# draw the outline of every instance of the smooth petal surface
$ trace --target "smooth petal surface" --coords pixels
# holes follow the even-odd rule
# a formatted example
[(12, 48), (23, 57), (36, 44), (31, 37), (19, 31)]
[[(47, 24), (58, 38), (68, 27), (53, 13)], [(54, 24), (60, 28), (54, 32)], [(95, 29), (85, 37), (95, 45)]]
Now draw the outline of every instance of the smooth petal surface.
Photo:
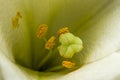
[[(31, 66), (31, 62), (30, 64), (31, 60), (30, 47), (30, 38), (28, 29), (26, 23), (24, 14), (21, 1), (17, 0), (13, 1), (15, 0), (11, 1), (7, 0), (6, 1), (2, 0), (0, 0), (0, 13), (1, 11), (0, 16), (0, 45), (1, 43), (0, 47), (0, 51), (1, 49), (4, 53), (4, 55), (5, 55), (13, 61), (16, 60), (19, 62), (21, 61), (21, 65), (22, 64), (26, 66)], [(21, 19), (20, 24), (19, 28), (18, 28), (14, 30), (13, 31), (12, 24), (12, 17), (14, 17), (15, 16), (17, 11), (19, 11), (22, 15), (22, 21)], [(28, 57), (20, 60), (19, 59), (24, 57), (24, 56)], [(25, 61), (22, 61), (23, 60)]]
[(58, 79), (59, 80), (119, 80), (120, 78), (120, 61), (119, 63), (120, 59), (120, 53), (118, 52), (116, 52), (111, 55), (101, 60), (88, 64), (75, 71), (74, 71), (63, 77)]
[[(102, 11), (97, 14), (81, 28), (80, 27), (77, 33), (82, 38), (84, 45), (84, 50), (79, 54), (84, 55), (90, 55), (87, 58), (86, 63), (94, 61), (102, 58), (120, 49), (120, 34), (119, 36), (120, 32), (120, 21), (119, 23), (120, 19), (120, 1), (118, 0), (114, 0), (114, 1), (110, 3), (101, 9), (101, 10)], [(79, 57), (78, 58), (79, 60)]]
[(0, 65), (1, 73), (1, 77), (2, 79), (0, 80), (9, 80), (7, 79), (12, 80), (22, 80), (20, 79), (24, 80), (28, 80), (28, 79), (24, 72), (17, 67), (19, 66), (17, 66), (10, 61), (9, 59), (4, 56), (2, 52), (0, 52)]
[(42, 72), (34, 71), (23, 67), (13, 62), (7, 57), (3, 54), (5, 53), (0, 51), (0, 80), (57, 80), (57, 79), (60, 75), (61, 74), (57, 74), (50, 72), (45, 72), (47, 73)]

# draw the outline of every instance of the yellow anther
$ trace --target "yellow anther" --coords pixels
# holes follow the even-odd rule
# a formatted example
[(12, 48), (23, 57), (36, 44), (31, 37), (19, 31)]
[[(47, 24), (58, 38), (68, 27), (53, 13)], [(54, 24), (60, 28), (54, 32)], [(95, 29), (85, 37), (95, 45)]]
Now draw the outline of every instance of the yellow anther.
[(38, 29), (37, 36), (39, 38), (43, 37), (46, 33), (48, 29), (48, 26), (45, 24), (41, 24), (43, 25), (40, 25)]
[(45, 48), (49, 50), (53, 48), (54, 47), (56, 38), (53, 36), (52, 37), (51, 36), (47, 42), (46, 41)]
[(13, 28), (15, 28), (19, 27), (19, 19), (23, 17), (21, 16), (20, 12), (17, 12), (15, 17), (12, 18), (12, 22)]
[(69, 69), (74, 67), (75, 65), (76, 64), (70, 61), (62, 61), (62, 66), (66, 67), (64, 68), (69, 68)]
[(65, 27), (63, 28), (58, 31), (58, 36), (62, 35), (60, 34), (68, 33), (69, 32), (68, 27)]

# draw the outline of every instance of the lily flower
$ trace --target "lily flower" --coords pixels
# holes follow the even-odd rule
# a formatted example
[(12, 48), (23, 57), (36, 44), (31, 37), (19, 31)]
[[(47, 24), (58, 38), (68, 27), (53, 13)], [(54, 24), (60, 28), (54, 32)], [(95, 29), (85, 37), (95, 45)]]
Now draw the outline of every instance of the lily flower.
[[(120, 46), (120, 0), (102, 0), (104, 1), (98, 0), (0, 0), (0, 80), (119, 80), (120, 70), (120, 56), (119, 52)], [(56, 33), (60, 30), (60, 34)]]

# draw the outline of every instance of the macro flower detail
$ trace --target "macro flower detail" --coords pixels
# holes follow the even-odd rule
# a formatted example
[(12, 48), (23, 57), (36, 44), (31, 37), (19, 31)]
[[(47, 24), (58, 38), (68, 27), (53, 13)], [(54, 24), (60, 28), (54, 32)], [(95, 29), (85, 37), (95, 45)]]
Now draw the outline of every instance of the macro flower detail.
[(55, 39), (57, 39), (53, 36), (51, 37), (50, 38), (47, 42), (46, 41), (45, 48), (49, 50), (53, 48), (55, 44)]
[[(78, 37), (74, 36), (73, 34), (69, 32), (68, 27), (66, 27), (59, 29), (58, 33), (59, 39), (59, 40), (61, 44), (58, 48), (58, 50), (60, 54), (60, 56), (64, 57), (65, 58), (72, 58), (74, 54), (80, 52), (82, 50), (83, 46), (82, 40)], [(47, 41), (46, 37), (47, 35), (46, 36), (44, 35), (47, 31), (47, 28), (45, 24), (41, 25), (40, 25), (39, 29), (38, 33), (39, 32), (37, 36), (39, 39), (38, 35), (39, 36), (41, 36), (40, 38), (42, 38), (43, 36), (45, 43), (45, 49), (49, 50), (49, 52), (47, 56), (41, 61), (41, 65), (38, 66), (41, 67), (47, 62), (47, 61), (51, 56), (53, 51), (53, 47), (55, 50), (56, 48), (54, 48), (55, 44), (56, 40), (56, 37), (54, 36), (50, 37)], [(69, 61), (62, 61), (62, 66), (63, 66), (67, 68), (71, 68), (75, 66), (75, 63), (73, 63)]]
[(75, 63), (68, 61), (63, 61), (62, 64), (64, 67), (69, 68), (73, 68), (75, 65)]
[(102, 0), (104, 1), (98, 0), (0, 0), (0, 80), (119, 80), (120, 78), (120, 49), (120, 0)]
[(58, 30), (58, 36), (59, 36), (65, 33), (68, 33), (69, 31), (68, 27), (63, 27), (63, 28)]
[(65, 57), (66, 58), (72, 58), (74, 54), (82, 50), (83, 46), (82, 40), (78, 37), (75, 36), (71, 33), (63, 33), (65, 34), (61, 34), (59, 38), (59, 40), (61, 44), (58, 48), (59, 51), (61, 56)]
[(38, 31), (37, 34), (38, 39), (39, 38), (43, 37), (46, 33), (48, 29), (48, 26), (45, 24), (41, 24), (43, 25), (39, 25)]

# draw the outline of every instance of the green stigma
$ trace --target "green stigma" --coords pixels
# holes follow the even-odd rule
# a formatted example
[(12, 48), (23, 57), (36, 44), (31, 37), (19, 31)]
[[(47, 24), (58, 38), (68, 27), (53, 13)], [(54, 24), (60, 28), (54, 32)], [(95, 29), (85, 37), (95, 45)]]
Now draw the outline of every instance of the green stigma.
[(73, 34), (68, 32), (68, 33), (61, 34), (59, 37), (59, 40), (61, 44), (58, 48), (60, 55), (64, 57), (65, 58), (72, 58), (74, 54), (80, 52), (83, 48), (83, 44), (82, 40), (78, 37), (74, 36)]

